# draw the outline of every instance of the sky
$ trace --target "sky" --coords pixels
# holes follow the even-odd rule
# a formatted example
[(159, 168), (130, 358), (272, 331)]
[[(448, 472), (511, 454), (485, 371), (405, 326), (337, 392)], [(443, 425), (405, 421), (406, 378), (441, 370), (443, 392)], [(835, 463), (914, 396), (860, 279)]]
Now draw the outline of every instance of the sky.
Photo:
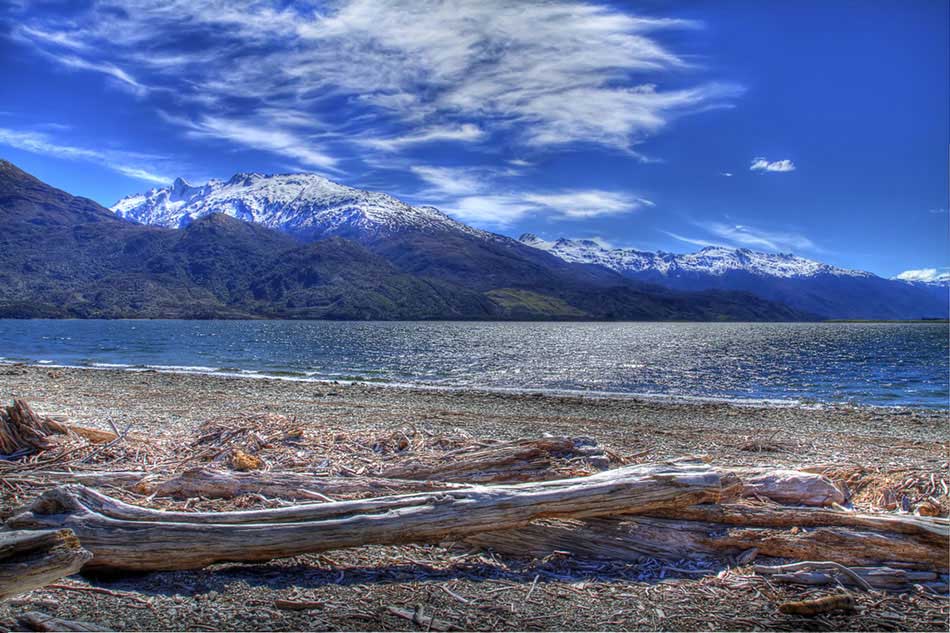
[(111, 207), (120, 197), (169, 183), (179, 175), (194, 184), (240, 172), (281, 173), (311, 171), (348, 185), (392, 194), (411, 203), (434, 205), (461, 221), (503, 234), (596, 239), (610, 246), (685, 252), (716, 244), (798, 255), (888, 276), (933, 277), (950, 271), (948, 152), (950, 140), (950, 5), (943, 0), (651, 1), (642, 2), (455, 0), (290, 2), (85, 0), (63, 2), (0, 0), (0, 155), (47, 182)]

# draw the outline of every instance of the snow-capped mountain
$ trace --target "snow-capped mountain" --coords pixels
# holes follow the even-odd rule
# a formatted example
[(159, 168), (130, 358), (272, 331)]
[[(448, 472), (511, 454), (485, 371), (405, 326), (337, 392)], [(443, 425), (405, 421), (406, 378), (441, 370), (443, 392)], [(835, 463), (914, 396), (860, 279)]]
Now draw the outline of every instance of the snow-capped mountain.
[(708, 247), (693, 253), (680, 254), (605, 247), (593, 240), (544, 240), (526, 233), (519, 238), (522, 243), (548, 252), (568, 262), (600, 265), (635, 280), (658, 284), (678, 290), (743, 290), (825, 318), (892, 319), (946, 318), (950, 309), (950, 297), (945, 286), (904, 279), (885, 279), (868, 272), (845, 269), (790, 254), (763, 253), (740, 248)]
[(519, 238), (522, 243), (547, 251), (569, 262), (601, 265), (624, 274), (653, 272), (668, 277), (686, 274), (699, 274), (720, 276), (733, 272), (744, 272), (750, 274), (784, 278), (809, 277), (822, 274), (829, 275), (859, 277), (871, 277), (872, 273), (845, 269), (785, 253), (775, 254), (754, 251), (742, 248), (706, 247), (695, 253), (677, 254), (665, 252), (640, 251), (635, 249), (607, 248), (592, 240), (571, 240), (562, 238), (555, 241), (545, 241), (532, 234), (524, 234)]
[(241, 220), (254, 222), (308, 239), (332, 235), (359, 235), (365, 238), (383, 237), (407, 229), (428, 231), (447, 230), (460, 231), (475, 235), (481, 232), (456, 221), (432, 207), (409, 205), (387, 194), (360, 190), (336, 183), (318, 175), (308, 173), (272, 175), (253, 173), (238, 173), (226, 181), (214, 180), (194, 187), (179, 177), (170, 187), (150, 189), (147, 193), (131, 195), (120, 200), (110, 208), (119, 216), (135, 222), (177, 228), (186, 226), (198, 218), (215, 213), (223, 213)]

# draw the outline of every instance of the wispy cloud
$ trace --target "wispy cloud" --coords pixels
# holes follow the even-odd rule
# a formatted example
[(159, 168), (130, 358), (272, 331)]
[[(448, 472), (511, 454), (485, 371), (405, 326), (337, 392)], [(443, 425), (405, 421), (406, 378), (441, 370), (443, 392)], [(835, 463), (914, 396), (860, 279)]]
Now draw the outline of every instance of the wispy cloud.
[(720, 172), (720, 175), (724, 177), (732, 177), (734, 174), (731, 172)]
[(754, 171), (777, 172), (779, 173), (795, 171), (796, 167), (792, 160), (787, 159), (772, 161), (762, 157), (756, 157), (751, 163), (750, 170)]
[(697, 225), (712, 234), (729, 243), (756, 249), (763, 249), (773, 251), (799, 251), (804, 250), (817, 251), (821, 250), (813, 241), (803, 235), (793, 232), (768, 230), (740, 224), (729, 224), (718, 222), (698, 222)]
[[(543, 3), (449, 0), (415, 3), (380, 3), (373, 0), (344, 0), (321, 6), (262, 0), (251, 3), (123, 0), (103, 0), (67, 17), (32, 16), (15, 28), (18, 37), (66, 67), (100, 72), (137, 91), (158, 90), (188, 108), (188, 119), (216, 116), (231, 121), (247, 116), (247, 106), (308, 113), (336, 110), (339, 125), (361, 116), (360, 133), (351, 142), (386, 152), (404, 151), (421, 144), (438, 141), (472, 144), (500, 131), (511, 143), (543, 148), (581, 142), (628, 150), (683, 115), (728, 105), (743, 91), (739, 85), (695, 79), (700, 70), (661, 42), (660, 33), (703, 28), (691, 20), (639, 16), (628, 10), (582, 0), (555, 0)], [(261, 140), (256, 143), (272, 148), (296, 148), (300, 144)], [(663, 84), (670, 74), (678, 75), (675, 89)]]
[(656, 206), (652, 201), (621, 192), (593, 189), (550, 191), (521, 191), (510, 182), (512, 171), (504, 169), (489, 169), (474, 167), (444, 167), (413, 165), (410, 170), (427, 185), (416, 196), (431, 201), (458, 218), (484, 226), (506, 226), (530, 214), (565, 220), (575, 220), (633, 212), (644, 207)]
[(623, 193), (592, 189), (551, 193), (530, 193), (524, 195), (525, 200), (544, 208), (552, 210), (558, 215), (565, 218), (578, 219), (620, 214), (630, 212), (646, 206), (651, 207), (656, 205), (648, 199), (634, 197)]
[(415, 165), (410, 168), (412, 173), (428, 184), (429, 188), (419, 195), (426, 198), (426, 192), (438, 197), (455, 196), (465, 196), (479, 193), (487, 189), (486, 175), (474, 169)]
[(457, 126), (437, 126), (410, 134), (388, 138), (373, 138), (363, 141), (366, 145), (387, 151), (395, 151), (409, 146), (441, 141), (474, 142), (483, 139), (486, 133), (475, 124), (464, 124)]
[(448, 202), (444, 209), (460, 220), (484, 226), (495, 227), (503, 227), (513, 223), (530, 213), (538, 210), (536, 206), (515, 195), (482, 195), (480, 196), (464, 196)]
[(0, 128), (0, 144), (33, 153), (71, 160), (81, 160), (95, 163), (131, 178), (153, 183), (166, 184), (171, 182), (170, 178), (156, 173), (142, 163), (155, 157), (136, 153), (105, 149), (96, 149), (62, 144), (51, 141), (47, 135), (41, 133)]
[(207, 137), (226, 140), (238, 145), (271, 152), (298, 161), (303, 165), (336, 171), (335, 166), (338, 162), (336, 158), (318, 149), (318, 144), (306, 136), (290, 129), (252, 119), (247, 120), (207, 115), (195, 121), (173, 117), (166, 115), (166, 119), (186, 127), (188, 136), (197, 137)]
[(948, 209), (946, 208), (934, 208), (927, 211), (932, 214), (948, 214)]
[(928, 282), (943, 282), (950, 281), (950, 269), (946, 268), (939, 269), (937, 268), (924, 268), (926, 269), (907, 270), (895, 276), (894, 278), (907, 281)]

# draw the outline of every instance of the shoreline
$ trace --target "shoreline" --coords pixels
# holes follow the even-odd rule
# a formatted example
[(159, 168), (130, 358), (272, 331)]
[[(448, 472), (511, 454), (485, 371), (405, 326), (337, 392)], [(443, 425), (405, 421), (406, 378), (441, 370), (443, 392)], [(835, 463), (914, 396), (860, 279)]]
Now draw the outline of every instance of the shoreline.
[[(302, 421), (362, 430), (428, 423), (442, 431), (459, 431), (509, 439), (546, 433), (592, 436), (609, 444), (643, 446), (653, 439), (659, 456), (685, 452), (705, 453), (716, 447), (724, 458), (747, 460), (753, 456), (737, 449), (742, 439), (773, 435), (805, 464), (852, 455), (852, 461), (872, 464), (884, 459), (914, 466), (913, 456), (933, 463), (934, 453), (920, 448), (929, 443), (935, 452), (941, 444), (950, 450), (948, 411), (921, 407), (825, 406), (777, 406), (705, 400), (650, 399), (627, 395), (549, 393), (461, 388), (432, 388), (408, 385), (273, 378), (265, 376), (236, 376), (152, 370), (130, 371), (107, 368), (86, 368), (14, 364), (0, 366), (0, 392), (3, 398), (23, 397), (44, 413), (62, 415), (107, 431), (109, 422), (131, 424), (152, 434), (189, 433), (204, 421), (253, 411), (282, 414)], [(759, 460), (776, 463), (790, 456), (786, 452), (754, 453)], [(894, 440), (904, 441), (908, 448), (881, 452)]]
[[(250, 421), (260, 429), (279, 422), (301, 429), (315, 441), (301, 458), (290, 452), (280, 459), (302, 460), (294, 472), (313, 473), (327, 467), (356, 474), (393, 455), (376, 453), (376, 445), (407, 437), (435, 445), (450, 437), (472, 443), (552, 436), (588, 438), (626, 464), (655, 463), (691, 456), (707, 456), (714, 466), (809, 469), (850, 483), (856, 508), (881, 512), (880, 498), (890, 490), (913, 495), (919, 486), (946, 485), (950, 439), (946, 413), (921, 409), (757, 407), (718, 403), (652, 402), (630, 398), (435, 390), (369, 384), (234, 378), (204, 374), (1, 365), (0, 397), (6, 405), (14, 397), (25, 399), (36, 412), (82, 426), (128, 433), (126, 441), (93, 452), (96, 459), (79, 470), (138, 471), (187, 459), (206, 422), (238, 428)], [(830, 589), (770, 584), (745, 564), (720, 569), (695, 560), (593, 561), (558, 557), (527, 559), (438, 544), (362, 546), (258, 563), (219, 563), (203, 569), (101, 577), (78, 575), (0, 605), (0, 620), (30, 609), (123, 630), (420, 630), (414, 623), (391, 615), (391, 606), (408, 611), (423, 603), (427, 612), (464, 630), (703, 630), (775, 630), (945, 630), (945, 595), (936, 593), (888, 594), (854, 593), (859, 611), (807, 621), (778, 613), (776, 604), (827, 593)], [(184, 511), (276, 508), (282, 500), (253, 494), (226, 500), (154, 498), (126, 490), (122, 499), (135, 505)], [(30, 471), (19, 484), (0, 485), (0, 518), (4, 519), (38, 495), (40, 483), (29, 483)], [(941, 515), (950, 513), (950, 496), (937, 492)], [(359, 449), (342, 462), (334, 445)], [(711, 622), (709, 604), (719, 605)], [(317, 605), (298, 609), (279, 605)]]
[(923, 404), (893, 404), (887, 405), (866, 403), (826, 402), (814, 400), (771, 398), (744, 398), (740, 397), (607, 391), (572, 389), (452, 385), (367, 379), (319, 377), (291, 371), (268, 373), (264, 370), (255, 370), (191, 366), (133, 365), (121, 363), (94, 363), (87, 365), (62, 364), (55, 361), (40, 360), (34, 362), (0, 358), (0, 367), (27, 367), (41, 369), (59, 369), (122, 372), (145, 374), (152, 373), (195, 376), (208, 376), (225, 379), (266, 380), (328, 385), (360, 385), (384, 389), (411, 390), (453, 393), (477, 393), (522, 396), (574, 397), (585, 399), (624, 400), (654, 404), (719, 404), (737, 407), (798, 409), (805, 410), (838, 409), (845, 410), (866, 409), (888, 411), (924, 411), (940, 413), (950, 411), (950, 406), (930, 406)]

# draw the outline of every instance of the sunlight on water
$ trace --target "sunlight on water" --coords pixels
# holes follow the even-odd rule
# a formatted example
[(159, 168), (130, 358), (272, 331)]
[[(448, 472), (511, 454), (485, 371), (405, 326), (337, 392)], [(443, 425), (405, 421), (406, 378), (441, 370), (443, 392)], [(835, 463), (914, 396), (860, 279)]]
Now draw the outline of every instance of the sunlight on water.
[(662, 396), (947, 407), (950, 372), (947, 324), (854, 324), (486, 323), (266, 321), (0, 321), (0, 356), (7, 362), (49, 363), (109, 368), (156, 369), (318, 379), (416, 383), (456, 387), (593, 391)]

